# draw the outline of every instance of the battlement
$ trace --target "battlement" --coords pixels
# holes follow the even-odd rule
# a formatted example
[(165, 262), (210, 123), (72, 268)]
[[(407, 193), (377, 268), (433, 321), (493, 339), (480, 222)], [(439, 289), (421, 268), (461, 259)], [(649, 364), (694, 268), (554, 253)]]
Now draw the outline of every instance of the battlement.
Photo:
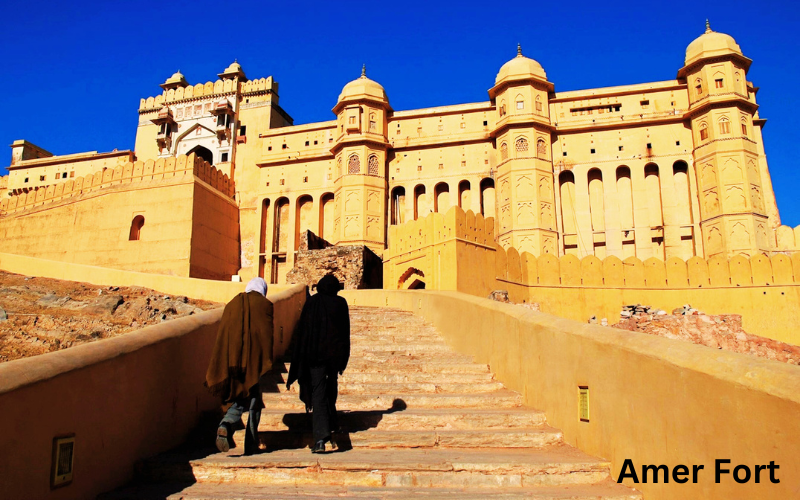
[(0, 215), (6, 215), (53, 203), (116, 185), (147, 181), (155, 181), (185, 176), (192, 176), (204, 182), (228, 198), (234, 198), (235, 186), (228, 176), (194, 154), (172, 158), (132, 162), (82, 177), (78, 177), (62, 183), (39, 187), (26, 193), (17, 194), (0, 200)]
[(155, 112), (165, 105), (195, 99), (226, 95), (239, 92), (243, 95), (251, 95), (269, 92), (277, 93), (278, 83), (271, 77), (242, 82), (238, 82), (231, 79), (213, 81), (166, 90), (160, 95), (140, 100), (139, 113)]

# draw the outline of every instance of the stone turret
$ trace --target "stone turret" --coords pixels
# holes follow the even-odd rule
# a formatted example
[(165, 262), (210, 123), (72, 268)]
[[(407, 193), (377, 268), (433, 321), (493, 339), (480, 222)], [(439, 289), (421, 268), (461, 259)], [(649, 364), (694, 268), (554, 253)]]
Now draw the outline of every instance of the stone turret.
[(552, 127), (549, 116), (548, 98), (553, 89), (553, 84), (547, 81), (546, 73), (538, 62), (523, 55), (519, 45), (516, 56), (501, 67), (496, 77), (495, 86), (489, 90), (489, 95), (496, 108), (496, 119), (492, 133), (495, 140), (497, 157), (496, 213), (498, 242), (505, 247), (512, 246), (535, 255), (546, 253), (557, 254), (558, 236), (556, 225), (556, 212), (553, 188), (553, 169), (551, 155), (551, 137)]
[(390, 146), (387, 137), (387, 121), (392, 109), (385, 91), (382, 85), (366, 77), (366, 68), (363, 66), (361, 76), (345, 85), (333, 110), (337, 117), (336, 138), (331, 150), (336, 159), (336, 191), (334, 233), (339, 244), (364, 244), (380, 254), (385, 246), (385, 226), (383, 222), (386, 200), (386, 178), (387, 150)]
[(758, 118), (755, 91), (747, 82), (746, 75), (752, 61), (743, 54), (739, 46), (731, 36), (713, 31), (706, 21), (706, 31), (687, 46), (684, 67), (678, 72), (678, 80), (686, 82), (690, 104), (688, 116), (694, 138), (694, 159), (700, 202), (701, 230), (706, 256), (730, 256), (740, 253), (750, 256), (769, 249), (768, 232), (779, 220), (761, 143), (760, 134), (763, 121)]

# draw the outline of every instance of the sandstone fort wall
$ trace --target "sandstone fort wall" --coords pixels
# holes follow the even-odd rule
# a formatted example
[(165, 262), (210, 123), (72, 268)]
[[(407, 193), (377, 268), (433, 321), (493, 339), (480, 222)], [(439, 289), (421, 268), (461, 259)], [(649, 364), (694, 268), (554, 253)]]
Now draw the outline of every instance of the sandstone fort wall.
[[(135, 463), (183, 443), (197, 424), (203, 412), (218, 412), (221, 404), (202, 384), (222, 313), (222, 308), (149, 327), (118, 337), (0, 365), (0, 424), (8, 430), (0, 439), (0, 445), (15, 452), (0, 455), (0, 489), (6, 498), (32, 498), (87, 499), (120, 486), (133, 478)], [(268, 296), (274, 305), (275, 357), (285, 352), (305, 299), (304, 287), (297, 286)], [(53, 437), (75, 435), (73, 482), (68, 487), (51, 490), (49, 482)]]
[(494, 242), (494, 221), (453, 207), (446, 215), (436, 214), (390, 229), (384, 268), (384, 289), (411, 288), (415, 281), (422, 282), (426, 288), (461, 291), (483, 297), (496, 289), (507, 289), (513, 302), (537, 302), (543, 311), (583, 322), (592, 316), (607, 317), (610, 323), (617, 323), (622, 305), (641, 303), (661, 308), (668, 311), (687, 303), (710, 314), (742, 314), (745, 331), (791, 343), (800, 344), (800, 334), (792, 326), (800, 310), (800, 255), (787, 247), (791, 228), (782, 227), (776, 233), (785, 249), (770, 256), (760, 253), (748, 258), (741, 255), (728, 259), (720, 256), (709, 259), (693, 257), (685, 261), (675, 257), (665, 261), (655, 258), (642, 261), (633, 256), (623, 260), (610, 256), (602, 260), (592, 255), (579, 259), (573, 255), (558, 256), (545, 254), (538, 257), (512, 248), (505, 250)]
[(0, 251), (40, 258), (152, 273), (227, 280), (238, 272), (238, 209), (232, 198), (234, 187), (226, 176), (200, 159), (191, 155), (174, 159), (130, 163), (66, 182), (3, 199), (0, 203)]
[[(613, 477), (619, 475), (624, 459), (632, 459), (639, 472), (642, 464), (704, 464), (698, 484), (669, 482), (629, 484), (643, 492), (645, 498), (655, 500), (683, 498), (723, 499), (740, 498), (781, 499), (792, 498), (800, 469), (796, 451), (800, 443), (800, 423), (794, 417), (800, 409), (800, 382), (796, 366), (643, 334), (585, 324), (455, 292), (436, 291), (348, 290), (341, 292), (351, 305), (399, 308), (420, 315), (441, 331), (448, 343), (460, 353), (473, 356), (476, 362), (487, 363), (500, 381), (523, 395), (526, 406), (545, 410), (549, 424), (562, 429), (567, 442), (587, 452), (611, 460)], [(714, 463), (717, 458), (732, 459), (731, 466), (779, 463), (780, 484), (772, 484), (762, 475), (760, 483), (737, 484), (732, 479), (714, 483)], [(578, 387), (589, 387), (589, 422), (580, 421)]]

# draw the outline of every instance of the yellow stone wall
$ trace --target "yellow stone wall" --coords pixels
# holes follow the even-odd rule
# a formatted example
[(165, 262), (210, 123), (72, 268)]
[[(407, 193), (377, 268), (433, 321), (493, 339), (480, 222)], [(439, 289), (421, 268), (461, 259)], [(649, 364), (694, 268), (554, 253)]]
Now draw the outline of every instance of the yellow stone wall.
[[(23, 194), (0, 200), (0, 244), (0, 251), (55, 260), (146, 272), (227, 280), (238, 270), (238, 208), (231, 197), (235, 188), (224, 174), (193, 156), (174, 159), (130, 163), (86, 177), (80, 177)], [(139, 240), (130, 241), (132, 223), (137, 216), (145, 217)]]
[(129, 151), (116, 151), (108, 153), (90, 152), (19, 161), (9, 167), (8, 183), (6, 188), (9, 193), (19, 193), (44, 186), (64, 184), (70, 181), (74, 182), (75, 178), (93, 175), (98, 172), (118, 167), (133, 160), (133, 153)]
[[(700, 499), (726, 500), (735, 498), (784, 500), (795, 496), (800, 468), (796, 453), (800, 442), (800, 421), (794, 417), (800, 409), (800, 379), (797, 366), (648, 335), (585, 324), (455, 292), (380, 290), (346, 290), (341, 293), (351, 306), (393, 307), (412, 312), (436, 327), (455, 350), (489, 366), (503, 384), (522, 394), (526, 406), (546, 411), (548, 423), (562, 430), (566, 442), (610, 461), (613, 478), (618, 477), (625, 459), (632, 459), (639, 474), (643, 465), (665, 464), (671, 469), (679, 464), (704, 465), (696, 483), (652, 482), (632, 484), (647, 500)], [(731, 459), (731, 471), (736, 465), (778, 464), (777, 475), (781, 483), (771, 483), (762, 475), (760, 483), (739, 484), (727, 475), (716, 485), (714, 473), (715, 459)], [(580, 421), (578, 387), (589, 387), (590, 420)]]
[[(494, 242), (494, 221), (454, 207), (446, 214), (436, 214), (389, 229), (390, 244), (384, 255), (384, 289), (420, 288), (459, 291), (482, 297), (497, 289), (508, 290), (512, 302), (538, 302), (542, 311), (578, 321), (586, 321), (592, 316), (607, 318), (610, 324), (617, 323), (623, 305), (642, 303), (669, 311), (688, 303), (709, 314), (741, 314), (746, 332), (800, 345), (800, 334), (794, 326), (795, 319), (800, 313), (800, 253), (774, 253), (771, 257), (761, 253), (748, 257), (737, 255), (731, 258), (720, 256), (704, 259), (696, 256), (686, 260), (674, 256), (665, 260), (652, 257), (643, 261), (633, 256), (622, 260), (612, 255), (603, 259), (590, 255), (582, 258), (569, 254), (560, 257), (548, 254), (537, 256), (511, 248), (505, 250)], [(779, 234), (794, 236), (790, 228), (783, 227)]]

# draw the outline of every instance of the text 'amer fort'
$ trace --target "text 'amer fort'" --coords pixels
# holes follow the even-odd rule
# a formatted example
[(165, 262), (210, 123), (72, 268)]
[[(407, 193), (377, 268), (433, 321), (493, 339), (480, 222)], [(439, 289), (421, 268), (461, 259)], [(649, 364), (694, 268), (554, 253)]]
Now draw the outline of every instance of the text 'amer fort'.
[(494, 219), (494, 241), (505, 248), (514, 247), (518, 253), (656, 259), (750, 255), (795, 249), (793, 229), (781, 226), (766, 160), (755, 87), (745, 76), (751, 63), (731, 36), (708, 29), (686, 48), (685, 63), (674, 80), (558, 93), (539, 63), (519, 53), (501, 67), (485, 102), (395, 112), (383, 87), (364, 74), (343, 87), (330, 121), (299, 125), (279, 106), (278, 85), (272, 77), (250, 80), (236, 61), (210, 82), (191, 85), (179, 71), (161, 84), (162, 94), (141, 100), (135, 150), (55, 156), (26, 141), (15, 141), (0, 221), (0, 251), (131, 270), (216, 279), (262, 275), (273, 283), (284, 283), (306, 229), (336, 245), (365, 245), (381, 256), (389, 244), (387, 228), (457, 206)]

